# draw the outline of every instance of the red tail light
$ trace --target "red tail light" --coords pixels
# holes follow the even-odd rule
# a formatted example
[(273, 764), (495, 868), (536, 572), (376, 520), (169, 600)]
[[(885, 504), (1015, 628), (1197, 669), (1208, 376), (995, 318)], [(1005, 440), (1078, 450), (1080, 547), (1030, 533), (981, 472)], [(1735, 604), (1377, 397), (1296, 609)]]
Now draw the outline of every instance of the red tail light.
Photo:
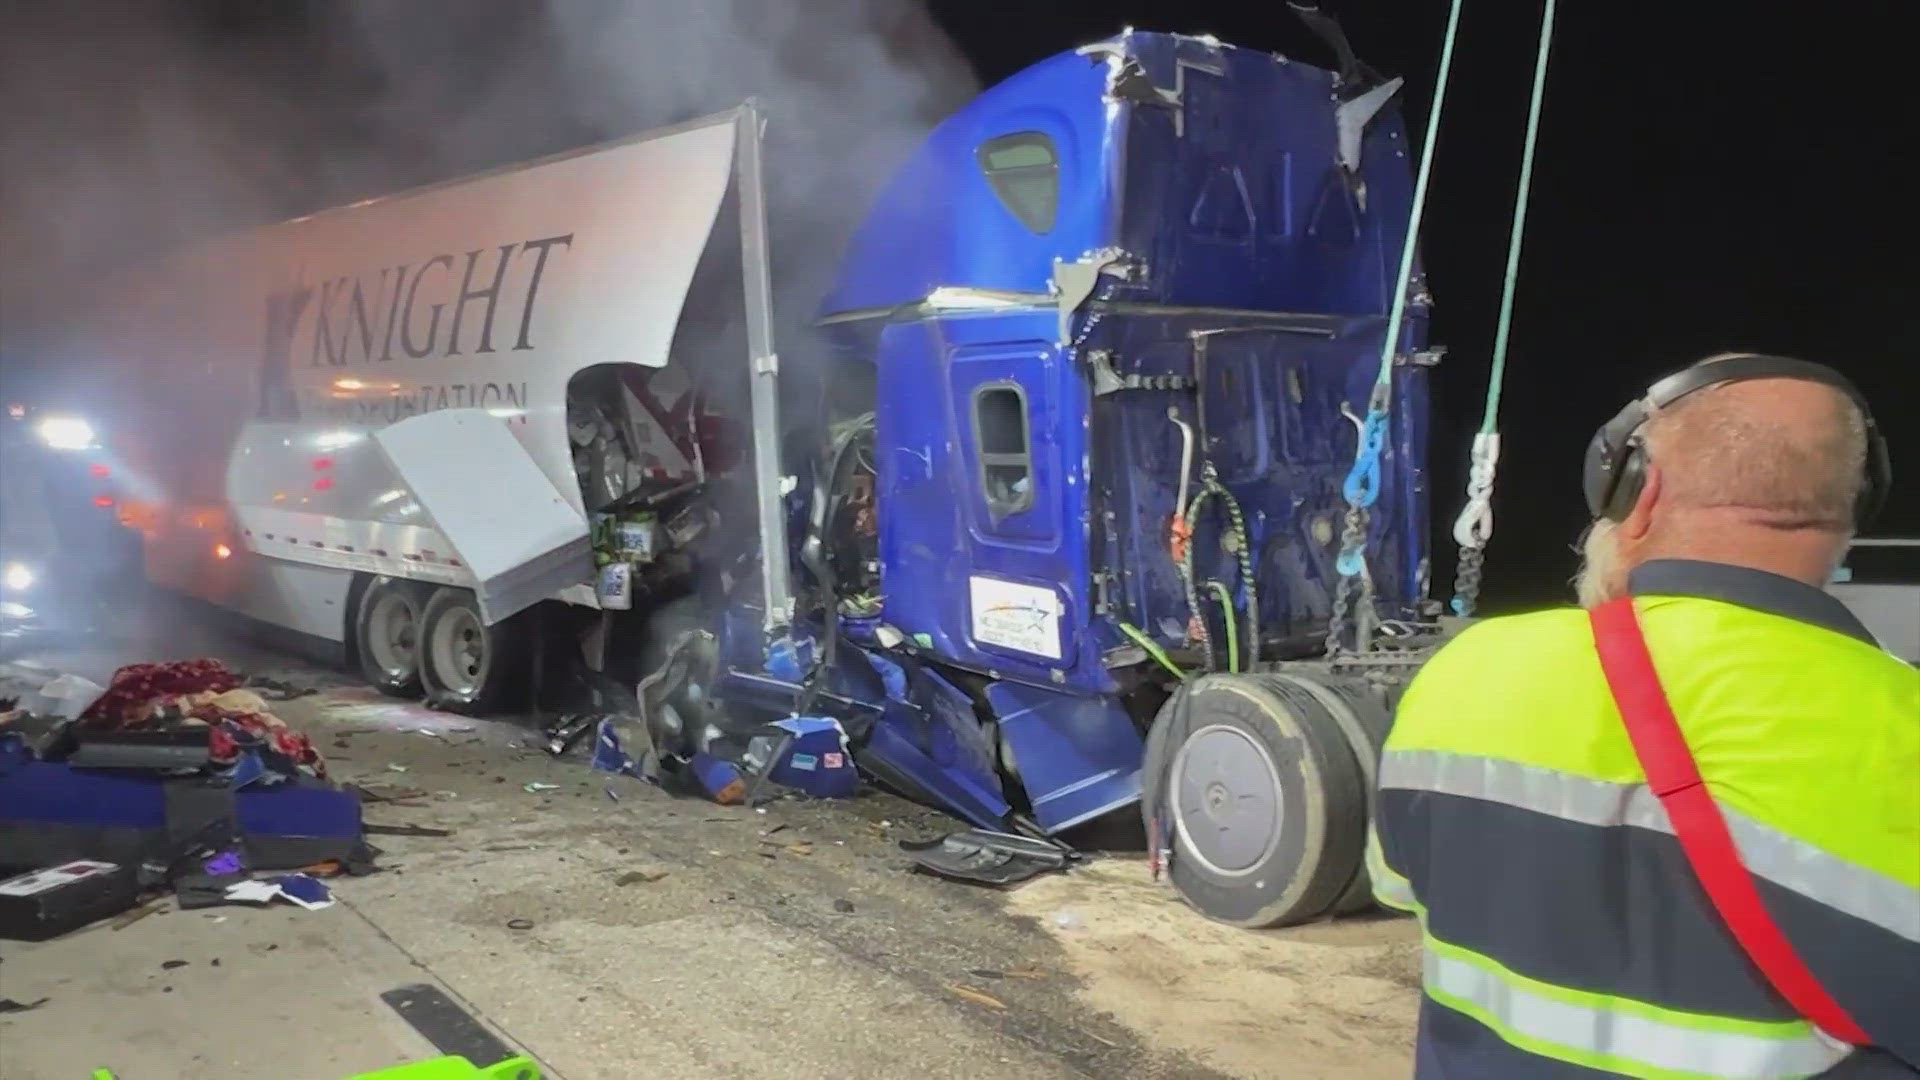
[(93, 464), (90, 469), (91, 474), (97, 478), (105, 478), (109, 476), (111, 471), (107, 465), (103, 464)]
[(105, 509), (114, 507), (114, 499), (110, 496), (104, 495), (100, 495), (95, 497), (93, 501), (95, 506)]
[(319, 491), (323, 491), (328, 490), (334, 486), (334, 479), (329, 476), (323, 476), (315, 481), (313, 485), (314, 490)]

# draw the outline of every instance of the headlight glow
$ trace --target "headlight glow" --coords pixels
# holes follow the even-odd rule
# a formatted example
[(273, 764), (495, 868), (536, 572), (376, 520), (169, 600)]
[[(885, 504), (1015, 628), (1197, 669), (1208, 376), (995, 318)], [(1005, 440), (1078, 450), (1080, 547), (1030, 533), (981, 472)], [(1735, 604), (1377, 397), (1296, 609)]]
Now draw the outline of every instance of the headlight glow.
[(0, 574), (0, 582), (8, 591), (24, 591), (32, 587), (36, 577), (31, 570), (23, 564), (15, 562), (6, 564), (3, 574)]
[(58, 450), (79, 450), (91, 448), (95, 443), (95, 433), (91, 425), (82, 418), (66, 416), (52, 416), (41, 420), (36, 429), (40, 438), (48, 447)]

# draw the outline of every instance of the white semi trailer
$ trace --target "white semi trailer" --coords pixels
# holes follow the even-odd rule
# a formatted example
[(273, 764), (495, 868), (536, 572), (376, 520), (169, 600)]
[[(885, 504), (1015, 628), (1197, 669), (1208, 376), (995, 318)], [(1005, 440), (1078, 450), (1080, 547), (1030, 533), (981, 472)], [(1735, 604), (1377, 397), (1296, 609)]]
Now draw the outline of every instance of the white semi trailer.
[[(115, 281), (71, 352), (103, 361), (99, 399), (115, 401), (101, 433), (128, 479), (121, 521), (143, 533), (148, 579), (341, 652), (384, 691), (425, 694), (438, 706), (481, 712), (501, 704), (521, 648), (508, 618), (547, 598), (598, 608), (590, 530), (597, 511), (629, 504), (635, 494), (703, 479), (716, 426), (688, 364), (669, 365), (684, 302), (733, 182), (746, 295), (737, 303), (763, 383), (773, 379), (757, 109), (751, 104), (721, 115), (451, 183), (369, 201), (194, 246)], [(775, 492), (771, 440), (757, 440), (765, 490)], [(768, 612), (787, 611), (784, 578), (768, 581)], [(723, 366), (743, 374), (748, 356), (727, 356)]]

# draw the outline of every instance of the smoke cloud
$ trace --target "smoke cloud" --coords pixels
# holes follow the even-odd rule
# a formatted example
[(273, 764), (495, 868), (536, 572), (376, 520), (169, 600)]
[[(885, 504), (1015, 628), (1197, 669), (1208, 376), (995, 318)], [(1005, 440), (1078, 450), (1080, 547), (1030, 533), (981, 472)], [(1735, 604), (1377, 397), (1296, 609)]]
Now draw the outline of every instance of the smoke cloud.
[(968, 68), (916, 0), (565, 0), (479, 5), (466, 0), (309, 0), (297, 3), (64, 0), (57, 4), (10, 4), (0, 22), (0, 362), (9, 373), (66, 366), (51, 334), (86, 283), (114, 266), (185, 241), (544, 155), (722, 110), (756, 94), (768, 111), (769, 218), (783, 354), (812, 314), (848, 235), (878, 187), (933, 125), (977, 91)]

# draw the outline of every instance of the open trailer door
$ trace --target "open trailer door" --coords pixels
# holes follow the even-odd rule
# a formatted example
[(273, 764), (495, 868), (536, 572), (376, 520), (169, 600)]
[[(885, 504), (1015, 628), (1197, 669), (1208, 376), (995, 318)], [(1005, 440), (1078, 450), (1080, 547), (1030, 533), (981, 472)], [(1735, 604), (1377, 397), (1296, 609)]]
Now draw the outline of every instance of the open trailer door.
[[(594, 569), (587, 521), (533, 459), (506, 425), (483, 409), (450, 409), (416, 415), (374, 433), (374, 441), (453, 551), (452, 556), (472, 573), (476, 598), (485, 623), (494, 624), (567, 587), (590, 579)], [(475, 490), (475, 477), (485, 477), (485, 489)]]
[[(755, 387), (756, 430), (774, 430), (772, 382), (777, 367), (772, 355), (760, 165), (761, 116), (752, 102), (740, 108), (604, 150), (543, 166), (542, 189), (517, 198), (509, 176), (493, 180), (492, 204), (501, 212), (560, 216), (521, 224), (561, 230), (569, 257), (551, 262), (542, 289), (568, 308), (567, 318), (549, 323), (537, 350), (553, 357), (525, 374), (527, 389), (519, 409), (445, 408), (403, 418), (372, 433), (380, 453), (471, 579), (484, 620), (492, 624), (594, 577), (589, 518), (579, 492), (563, 416), (567, 378), (587, 363), (614, 362), (664, 368), (697, 264), (708, 245), (729, 180), (738, 181), (747, 314)], [(778, 498), (778, 466), (770, 442), (756, 437), (756, 462), (762, 491)], [(551, 192), (572, 182), (580, 196), (558, 206)], [(609, 184), (593, 174), (618, 172), (617, 198)], [(469, 364), (475, 371), (501, 362), (476, 356)], [(784, 553), (784, 536), (776, 513), (774, 541)], [(777, 599), (785, 600), (785, 576), (780, 574)]]

